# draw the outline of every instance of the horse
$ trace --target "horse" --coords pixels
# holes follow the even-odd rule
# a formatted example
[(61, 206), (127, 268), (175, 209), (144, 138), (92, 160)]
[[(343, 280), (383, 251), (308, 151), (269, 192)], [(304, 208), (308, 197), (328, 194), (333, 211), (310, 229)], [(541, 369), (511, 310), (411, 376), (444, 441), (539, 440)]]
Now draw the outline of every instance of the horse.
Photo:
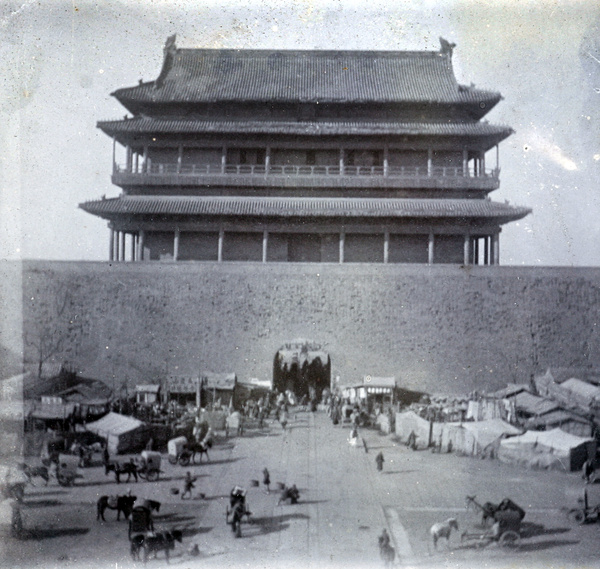
[(456, 518), (450, 518), (445, 521), (433, 524), (430, 529), (430, 535), (432, 536), (434, 548), (437, 548), (437, 541), (441, 538), (446, 538), (448, 544), (452, 529), (456, 529), (458, 531), (459, 527)]
[(209, 459), (208, 449), (212, 447), (212, 443), (210, 440), (205, 442), (203, 441), (194, 443), (191, 447), (190, 451), (191, 450), (193, 454), (199, 453), (200, 457), (200, 462), (202, 462), (202, 455), (206, 455), (207, 462)]
[(183, 535), (180, 530), (171, 530), (173, 531), (162, 532), (151, 535), (140, 534), (133, 537), (131, 543), (131, 553), (133, 560), (139, 560), (139, 553), (142, 548), (144, 552), (143, 561), (145, 563), (152, 552), (156, 558), (157, 552), (164, 551), (167, 563), (169, 563), (169, 552), (175, 548), (175, 542), (177, 541), (181, 543)]
[(108, 475), (111, 471), (115, 473), (116, 482), (119, 484), (121, 474), (127, 474), (127, 479), (126, 483), (128, 483), (132, 475), (137, 483), (138, 481), (138, 468), (136, 464), (132, 461), (127, 463), (111, 462), (107, 462), (105, 465), (105, 474)]
[(28, 465), (22, 462), (19, 466), (22, 471), (28, 482), (35, 486), (33, 479), (36, 477), (40, 477), (45, 481), (45, 485), (47, 486), (50, 478), (49, 473), (49, 469), (45, 466), (37, 466), (33, 467)]
[(104, 515), (105, 510), (108, 509), (117, 510), (117, 521), (119, 521), (121, 512), (124, 514), (125, 519), (129, 518), (130, 515), (137, 497), (135, 496), (124, 495), (111, 497), (105, 495), (100, 497), (97, 502), (97, 520), (106, 521)]

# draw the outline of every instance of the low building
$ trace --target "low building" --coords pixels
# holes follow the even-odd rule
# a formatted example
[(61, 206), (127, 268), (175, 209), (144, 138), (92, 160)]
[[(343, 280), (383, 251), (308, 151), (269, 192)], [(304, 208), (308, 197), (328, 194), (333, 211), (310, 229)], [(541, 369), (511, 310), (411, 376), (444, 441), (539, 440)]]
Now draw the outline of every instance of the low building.
[(151, 405), (155, 403), (160, 402), (161, 394), (161, 386), (154, 384), (150, 384), (146, 385), (136, 385), (136, 403), (143, 405)]
[(363, 378), (363, 383), (353, 386), (344, 388), (342, 397), (350, 399), (351, 403), (357, 403), (366, 407), (369, 412), (373, 411), (375, 405), (380, 405), (382, 409), (392, 407), (396, 401), (396, 377), (373, 377), (368, 375)]
[(223, 407), (229, 407), (238, 408), (241, 401), (241, 393), (237, 390), (238, 383), (236, 373), (206, 373), (201, 376), (201, 407), (205, 408), (209, 406), (214, 408)]

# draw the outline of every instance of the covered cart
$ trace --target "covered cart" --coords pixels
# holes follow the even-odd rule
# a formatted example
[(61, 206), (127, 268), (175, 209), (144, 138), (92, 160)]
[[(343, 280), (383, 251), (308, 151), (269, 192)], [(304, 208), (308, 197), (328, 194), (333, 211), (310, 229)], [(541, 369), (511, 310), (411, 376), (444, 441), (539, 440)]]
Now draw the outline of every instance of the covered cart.
[(149, 481), (156, 481), (159, 477), (161, 465), (161, 454), (157, 452), (144, 450), (141, 454), (140, 463), (137, 471), (140, 477)]
[(182, 466), (186, 466), (190, 463), (191, 455), (188, 444), (188, 439), (184, 436), (180, 436), (168, 441), (167, 445), (168, 453), (168, 459), (171, 464), (177, 464), (178, 462)]

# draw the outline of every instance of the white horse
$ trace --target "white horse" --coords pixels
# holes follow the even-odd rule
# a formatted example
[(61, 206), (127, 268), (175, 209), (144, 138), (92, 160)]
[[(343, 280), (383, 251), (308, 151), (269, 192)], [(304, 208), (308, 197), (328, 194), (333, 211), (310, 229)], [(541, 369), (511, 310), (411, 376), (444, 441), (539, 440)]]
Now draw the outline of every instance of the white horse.
[(430, 527), (430, 535), (432, 536), (434, 548), (437, 548), (437, 541), (441, 538), (446, 538), (448, 544), (448, 542), (453, 528), (454, 529), (459, 530), (458, 522), (456, 518), (450, 518), (446, 520), (447, 521), (436, 523)]

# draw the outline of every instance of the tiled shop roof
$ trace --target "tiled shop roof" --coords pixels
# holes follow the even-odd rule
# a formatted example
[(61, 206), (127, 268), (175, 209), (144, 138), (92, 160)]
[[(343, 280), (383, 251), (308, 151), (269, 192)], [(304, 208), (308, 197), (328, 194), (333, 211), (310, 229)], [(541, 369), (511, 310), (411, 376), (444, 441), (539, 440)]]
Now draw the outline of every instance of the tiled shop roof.
[(423, 135), (446, 136), (491, 136), (502, 139), (507, 137), (514, 132), (510, 127), (490, 124), (485, 122), (468, 123), (456, 122), (433, 123), (427, 122), (363, 122), (331, 121), (325, 122), (269, 121), (213, 121), (186, 119), (154, 119), (145, 117), (123, 120), (98, 122), (98, 127), (110, 136), (122, 134), (194, 134), (233, 133), (313, 135), (317, 136), (330, 135)]
[(279, 51), (257, 50), (173, 49), (165, 58), (162, 71), (156, 81), (141, 83), (135, 87), (119, 89), (112, 94), (127, 107), (129, 102), (158, 103), (209, 103), (221, 101), (286, 103), (293, 102), (325, 103), (336, 102), (365, 102), (369, 103), (420, 102), (449, 104), (462, 103), (484, 103), (490, 107), (501, 99), (500, 93), (458, 85), (453, 72), (451, 58), (441, 52), (375, 51), (321, 51), (293, 50)]
[(530, 213), (530, 209), (486, 200), (464, 199), (346, 198), (275, 197), (197, 196), (120, 196), (122, 197), (87, 202), (80, 204), (81, 208), (92, 214), (109, 219), (123, 215), (168, 216), (263, 216), (288, 218), (301, 217), (347, 217), (406, 218), (493, 218), (508, 221), (520, 219)]

